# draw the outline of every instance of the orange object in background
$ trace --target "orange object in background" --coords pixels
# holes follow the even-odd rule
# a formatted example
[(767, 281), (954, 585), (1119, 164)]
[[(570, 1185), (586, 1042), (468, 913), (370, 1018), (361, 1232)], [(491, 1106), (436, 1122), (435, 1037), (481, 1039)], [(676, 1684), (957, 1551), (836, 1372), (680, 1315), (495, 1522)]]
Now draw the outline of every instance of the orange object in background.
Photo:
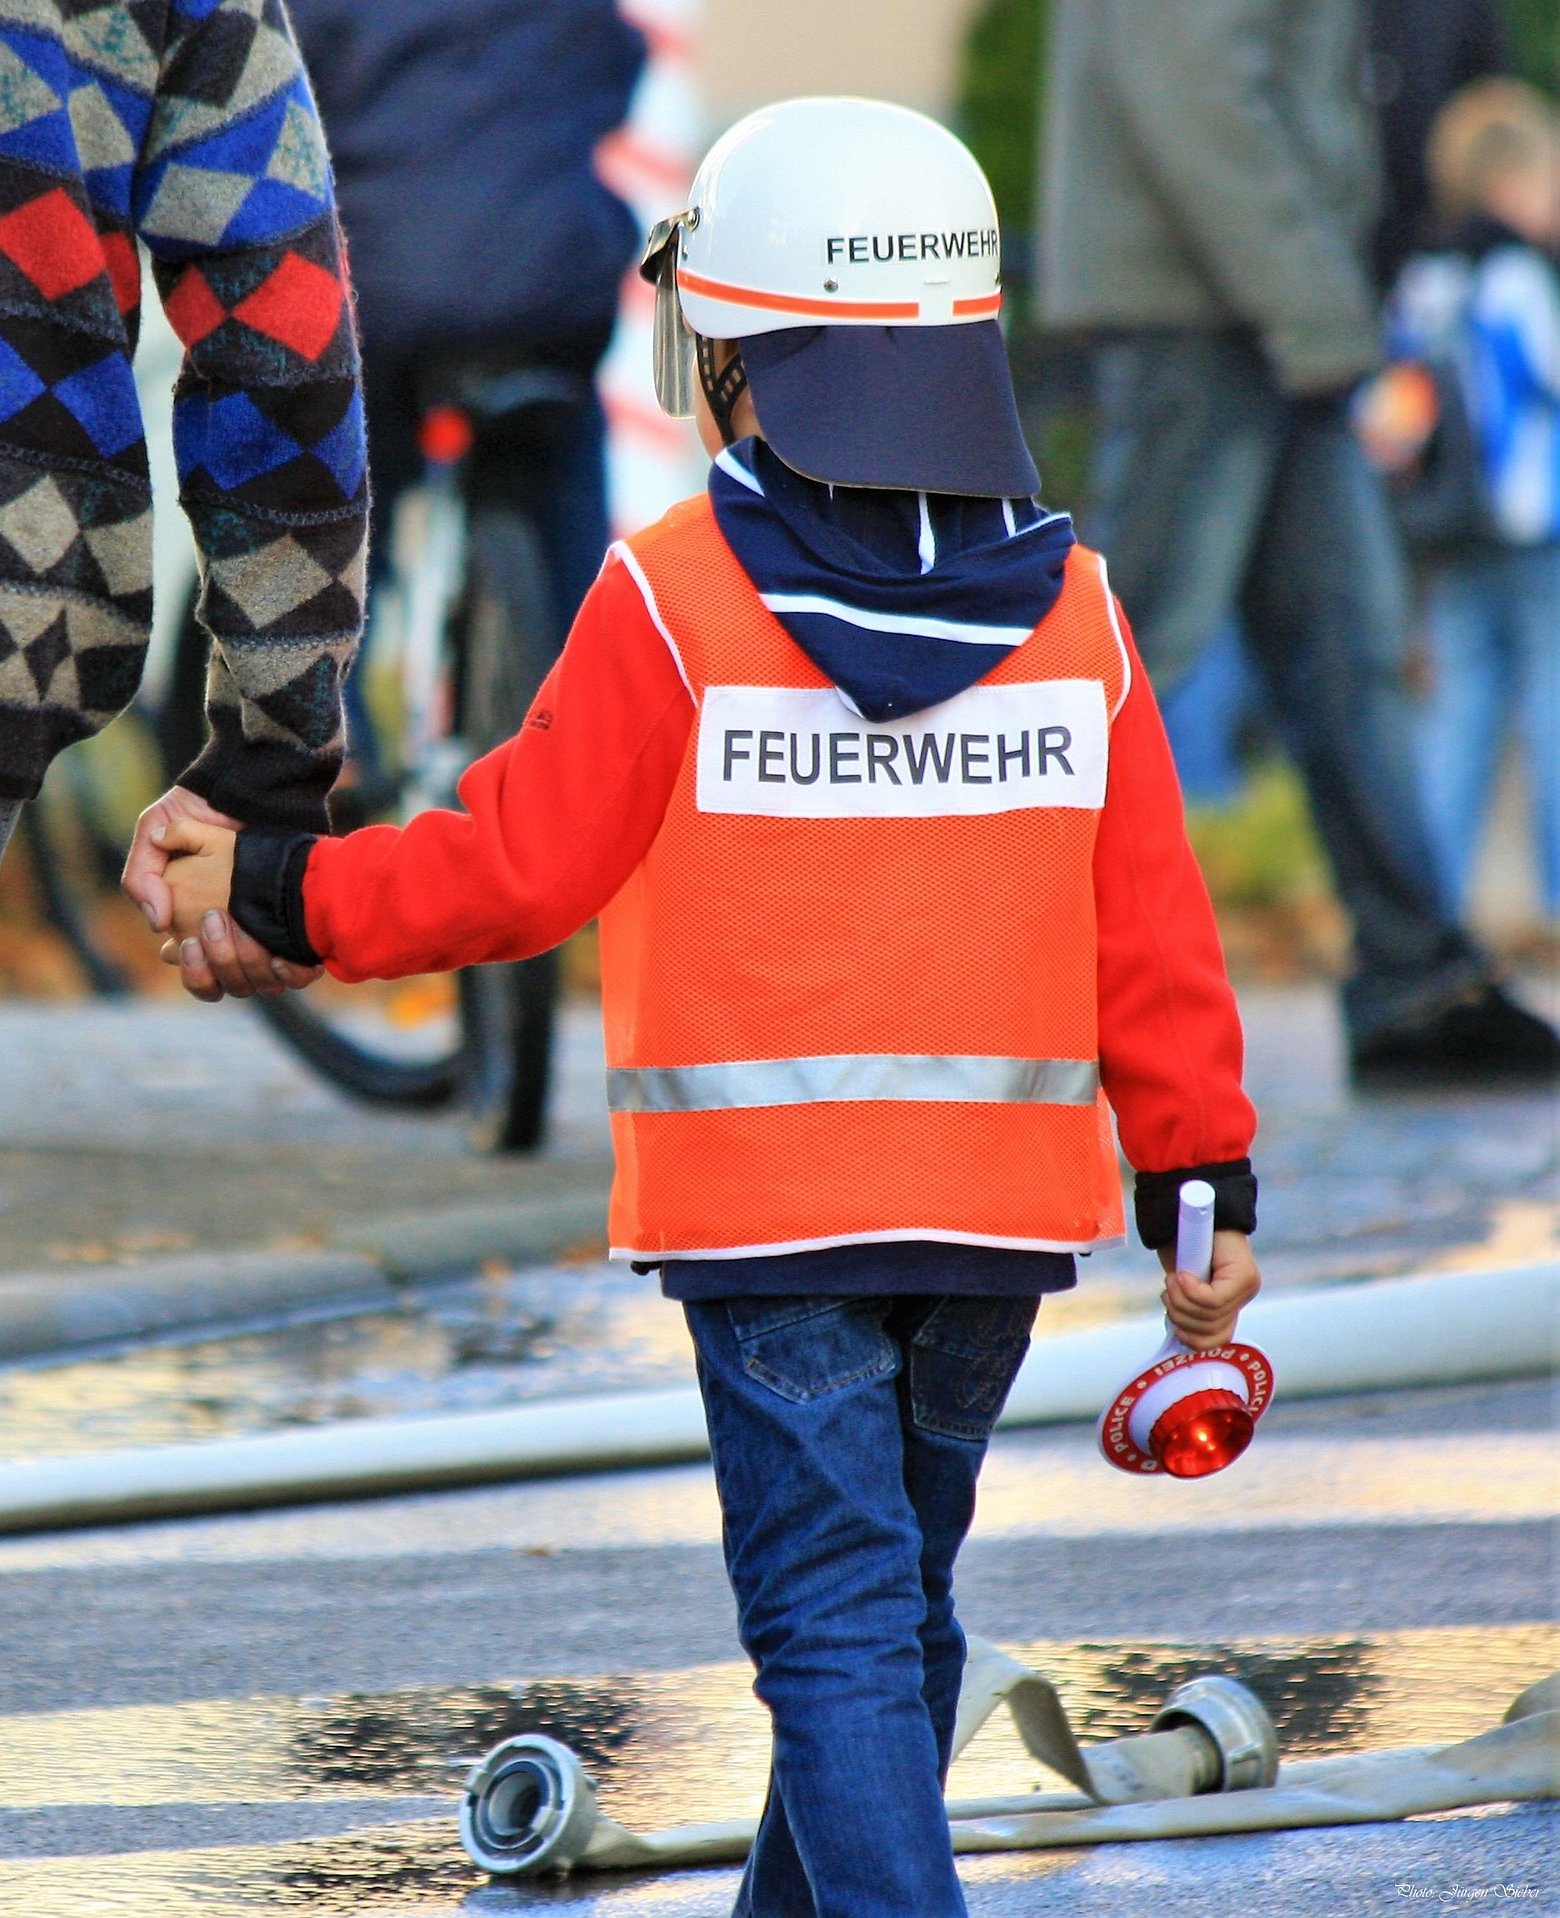
[(1353, 403), (1354, 425), (1369, 458), (1381, 473), (1393, 476), (1408, 472), (1421, 457), (1440, 419), (1440, 402), (1434, 378), (1427, 366), (1414, 362), (1399, 362), (1389, 366), (1359, 388)]

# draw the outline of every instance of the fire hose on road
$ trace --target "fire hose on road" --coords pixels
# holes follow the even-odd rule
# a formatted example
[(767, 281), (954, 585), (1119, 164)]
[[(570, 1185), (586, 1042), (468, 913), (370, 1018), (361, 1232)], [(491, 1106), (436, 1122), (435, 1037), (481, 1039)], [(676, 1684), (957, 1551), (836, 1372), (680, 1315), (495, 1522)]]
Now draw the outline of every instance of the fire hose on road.
[[(1261, 1702), (1241, 1684), (1220, 1674), (1200, 1675), (1172, 1693), (1143, 1734), (1081, 1746), (1051, 1682), (983, 1641), (971, 1639), (955, 1741), (956, 1756), (1000, 1707), (1006, 1706), (1030, 1755), (1072, 1785), (1073, 1790), (947, 1803), (955, 1851), (971, 1853), (1366, 1823), (1490, 1804), (1560, 1797), (1560, 1672), (1518, 1695), (1498, 1727), (1459, 1743), (1279, 1762), (1275, 1731)], [(528, 1733), (502, 1742), (470, 1772), (460, 1814), (462, 1842), (475, 1864), (499, 1877), (528, 1877), (579, 1870), (666, 1869), (740, 1862), (752, 1844), (757, 1820), (685, 1826), (647, 1834), (634, 1833), (599, 1810), (592, 1781), (575, 1752), (551, 1738)]]
[[(378, 1418), (195, 1444), (159, 1446), (0, 1462), (0, 1534), (97, 1524), (681, 1462), (708, 1457), (702, 1405), (696, 1387), (533, 1402), (499, 1410), (416, 1418)], [(1560, 1318), (1560, 1262), (1335, 1286), (1261, 1299), (1241, 1316), (1241, 1330), (1270, 1354), (1286, 1400), (1342, 1393), (1533, 1376), (1554, 1363)], [(1015, 1382), (1000, 1424), (1010, 1427), (1096, 1418), (1163, 1333), (1158, 1316), (1126, 1319), (1036, 1341)]]

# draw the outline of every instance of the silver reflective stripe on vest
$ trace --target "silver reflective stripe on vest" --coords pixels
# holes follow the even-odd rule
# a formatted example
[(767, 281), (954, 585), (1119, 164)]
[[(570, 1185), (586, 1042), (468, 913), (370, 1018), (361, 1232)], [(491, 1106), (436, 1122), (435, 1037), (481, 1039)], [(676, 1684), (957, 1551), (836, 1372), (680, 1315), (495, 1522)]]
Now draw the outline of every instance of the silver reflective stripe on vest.
[(828, 1102), (880, 1101), (1092, 1105), (1100, 1085), (1096, 1061), (1041, 1060), (978, 1056), (872, 1055), (868, 1054), (706, 1064), (682, 1067), (608, 1068), (608, 1100), (611, 1111), (630, 1113), (704, 1111)]

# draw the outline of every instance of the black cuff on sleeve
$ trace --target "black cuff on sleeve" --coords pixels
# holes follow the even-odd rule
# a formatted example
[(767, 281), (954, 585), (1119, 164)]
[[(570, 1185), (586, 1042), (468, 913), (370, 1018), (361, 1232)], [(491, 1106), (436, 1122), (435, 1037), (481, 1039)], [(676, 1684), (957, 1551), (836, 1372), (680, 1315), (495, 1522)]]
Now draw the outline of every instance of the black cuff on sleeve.
[(250, 825), (288, 832), (308, 832), (323, 836), (331, 830), (327, 797), (341, 768), (341, 754), (322, 754), (300, 765), (298, 756), (272, 742), (245, 742), (239, 747), (216, 731), (225, 720), (209, 718), (213, 736), (199, 758), (186, 768), (176, 783), (206, 799), (216, 809)]
[(303, 877), (316, 835), (255, 826), (237, 835), (230, 910), (237, 923), (276, 956), (308, 967), (323, 963), (307, 938), (303, 896)]
[(1139, 1172), (1135, 1179), (1135, 1206), (1137, 1229), (1144, 1244), (1152, 1250), (1174, 1244), (1177, 1232), (1180, 1187), (1190, 1180), (1203, 1180), (1213, 1187), (1215, 1198), (1214, 1227), (1252, 1234), (1257, 1224), (1257, 1182), (1249, 1157), (1238, 1160), (1160, 1172)]

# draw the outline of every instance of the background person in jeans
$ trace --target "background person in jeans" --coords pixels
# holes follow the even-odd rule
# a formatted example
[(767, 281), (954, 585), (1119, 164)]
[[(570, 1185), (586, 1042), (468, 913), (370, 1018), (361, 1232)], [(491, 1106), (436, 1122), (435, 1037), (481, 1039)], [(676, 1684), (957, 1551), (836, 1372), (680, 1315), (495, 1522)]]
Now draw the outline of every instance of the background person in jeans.
[(1424, 623), (1432, 678), (1421, 733), (1425, 805), (1443, 891), (1452, 910), (1463, 908), (1507, 728), (1522, 737), (1537, 829), (1541, 898), (1548, 919), (1560, 923), (1560, 111), (1540, 93), (1513, 80), (1491, 80), (1469, 88), (1445, 107), (1432, 132), (1430, 166), (1448, 245), (1410, 264), (1392, 308), (1393, 353), (1445, 365), (1456, 377), (1471, 430), (1473, 525), (1429, 563)]
[(1173, 688), (1234, 608), (1307, 787), (1313, 816), (1354, 928), (1354, 969), (1342, 992), (1352, 1071), (1357, 1083), (1479, 1082), (1553, 1075), (1560, 1065), (1557, 1037), (1492, 983), (1490, 964), (1441, 905), (1417, 788), (1414, 719), (1401, 674), (1407, 619), (1405, 569), (1385, 493), (1352, 433), (1345, 399), (1381, 355), (1368, 253), (1380, 189), (1376, 133), (1361, 87), (1364, 22), (1356, 0), (1060, 0), (1052, 22), (1041, 306), (1048, 321), (1100, 334), (1094, 525), (1156, 684)]

